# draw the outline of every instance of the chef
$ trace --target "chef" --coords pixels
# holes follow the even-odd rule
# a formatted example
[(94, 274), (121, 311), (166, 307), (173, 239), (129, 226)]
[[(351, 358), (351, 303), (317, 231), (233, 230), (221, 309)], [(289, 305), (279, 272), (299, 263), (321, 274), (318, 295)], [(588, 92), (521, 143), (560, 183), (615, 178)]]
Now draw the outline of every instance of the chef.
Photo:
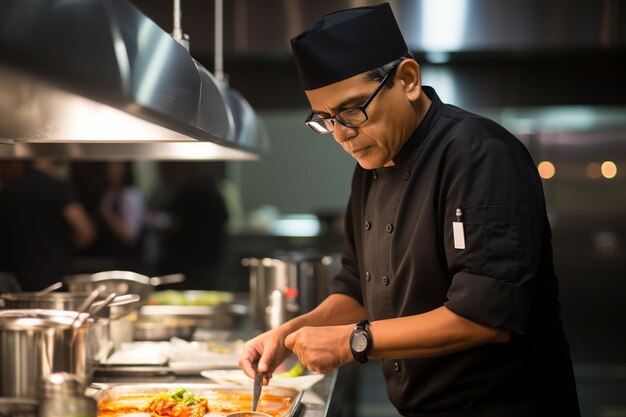
[(551, 236), (540, 179), (535, 165), (522, 143), (495, 122), (442, 102), (432, 87), (422, 86), (420, 67), (411, 56), (388, 4), (338, 11), (323, 17), (290, 41), (300, 77), (312, 110), (305, 123), (319, 134), (330, 136), (357, 161), (346, 215), (346, 240), (342, 256), (342, 268), (331, 284), (331, 295), (314, 310), (248, 341), (239, 363), (246, 374), (253, 378), (257, 371), (271, 373), (293, 351), (310, 371), (327, 372), (353, 361), (379, 360), (390, 400), (402, 416), (580, 416), (568, 344), (559, 318), (558, 283), (553, 270)]

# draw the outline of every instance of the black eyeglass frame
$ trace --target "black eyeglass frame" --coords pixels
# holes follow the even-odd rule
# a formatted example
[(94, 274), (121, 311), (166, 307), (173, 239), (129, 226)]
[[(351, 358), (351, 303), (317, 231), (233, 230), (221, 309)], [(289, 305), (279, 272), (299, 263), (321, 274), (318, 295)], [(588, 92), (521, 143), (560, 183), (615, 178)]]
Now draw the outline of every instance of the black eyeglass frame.
[[(388, 79), (395, 71), (397, 67), (394, 67), (384, 76), (379, 84), (361, 106), (344, 110), (332, 116), (316, 118), (314, 122), (312, 117), (315, 117), (315, 113), (311, 112), (305, 121), (305, 124), (318, 134), (328, 134), (334, 132), (334, 122), (337, 122), (346, 127), (351, 128), (360, 126), (368, 120), (368, 116), (366, 110), (368, 106), (382, 89)], [(356, 124), (343, 121), (338, 118), (342, 113), (349, 112), (353, 112), (356, 110), (361, 111), (366, 118), (361, 122)], [(333, 130), (328, 130), (325, 132), (321, 132), (311, 125), (316, 122), (319, 125), (325, 125), (324, 120), (333, 120), (332, 127), (333, 125)]]

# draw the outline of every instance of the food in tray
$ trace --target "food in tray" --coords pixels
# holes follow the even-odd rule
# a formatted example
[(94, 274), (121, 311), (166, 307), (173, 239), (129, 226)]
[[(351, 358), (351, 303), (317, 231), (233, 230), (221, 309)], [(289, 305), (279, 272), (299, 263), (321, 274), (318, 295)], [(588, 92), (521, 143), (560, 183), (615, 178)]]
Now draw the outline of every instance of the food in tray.
[(147, 404), (140, 405), (131, 400), (133, 398), (126, 398), (127, 401), (117, 401), (100, 404), (98, 416), (122, 416), (137, 413), (147, 413), (153, 416), (182, 417), (201, 417), (209, 412), (208, 402), (207, 399), (188, 392), (185, 388), (179, 388), (174, 390), (153, 395)]
[[(151, 417), (201, 417), (205, 415), (218, 416), (235, 412), (252, 410), (252, 393), (237, 391), (216, 389), (199, 393), (192, 392), (183, 387), (178, 387), (165, 392), (153, 393), (125, 393), (100, 403), (98, 417), (118, 417), (150, 414)], [(293, 397), (273, 394), (265, 392), (262, 396), (257, 410), (275, 417), (283, 417), (287, 415), (292, 407)]]
[(208, 306), (215, 306), (226, 303), (230, 303), (234, 301), (234, 296), (231, 292), (214, 291), (192, 290), (187, 291), (167, 290), (152, 292), (147, 303), (153, 305), (185, 305)]

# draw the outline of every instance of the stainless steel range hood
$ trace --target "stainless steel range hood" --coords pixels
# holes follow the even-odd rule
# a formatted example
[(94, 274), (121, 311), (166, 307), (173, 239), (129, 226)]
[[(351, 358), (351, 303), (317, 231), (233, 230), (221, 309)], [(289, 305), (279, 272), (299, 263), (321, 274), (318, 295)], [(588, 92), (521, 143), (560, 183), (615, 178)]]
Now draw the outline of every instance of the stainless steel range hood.
[[(232, 93), (190, 56), (186, 49), (125, 0), (3, 0), (0, 4), (0, 140), (0, 157), (25, 158), (44, 156), (83, 159), (254, 159), (267, 148), (267, 138), (254, 112), (243, 98), (238, 95), (232, 107)], [(248, 109), (246, 121), (240, 120), (242, 107)]]

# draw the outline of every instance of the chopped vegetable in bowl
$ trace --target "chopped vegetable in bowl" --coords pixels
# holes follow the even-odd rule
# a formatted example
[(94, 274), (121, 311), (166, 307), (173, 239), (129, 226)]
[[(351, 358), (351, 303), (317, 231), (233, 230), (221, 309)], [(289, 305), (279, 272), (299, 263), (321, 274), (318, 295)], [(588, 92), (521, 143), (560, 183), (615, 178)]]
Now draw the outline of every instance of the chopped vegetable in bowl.
[(151, 294), (148, 303), (154, 305), (187, 305), (210, 306), (214, 306), (235, 301), (234, 300), (234, 296), (231, 292), (213, 291), (192, 290), (188, 291), (165, 290), (161, 291), (156, 291)]

